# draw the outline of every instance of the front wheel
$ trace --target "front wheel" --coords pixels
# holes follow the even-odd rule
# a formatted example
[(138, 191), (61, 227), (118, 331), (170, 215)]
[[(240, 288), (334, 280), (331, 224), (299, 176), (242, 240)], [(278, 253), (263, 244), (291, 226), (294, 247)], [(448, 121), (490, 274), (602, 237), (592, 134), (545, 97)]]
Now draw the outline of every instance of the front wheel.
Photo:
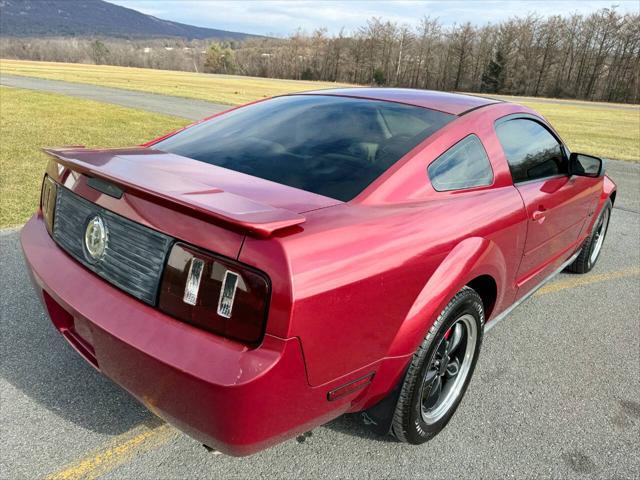
[(576, 259), (567, 269), (572, 272), (577, 273), (587, 273), (592, 269), (599, 258), (608, 228), (612, 206), (611, 201), (607, 200), (601, 211), (599, 216), (590, 235), (585, 241), (579, 255)]
[(394, 414), (391, 432), (399, 440), (413, 444), (421, 444), (431, 439), (444, 428), (455, 412), (466, 390), (472, 376), (479, 353), (484, 329), (484, 313), (482, 300), (474, 290), (465, 286), (447, 305), (427, 334), (424, 340), (414, 355), (402, 386)]

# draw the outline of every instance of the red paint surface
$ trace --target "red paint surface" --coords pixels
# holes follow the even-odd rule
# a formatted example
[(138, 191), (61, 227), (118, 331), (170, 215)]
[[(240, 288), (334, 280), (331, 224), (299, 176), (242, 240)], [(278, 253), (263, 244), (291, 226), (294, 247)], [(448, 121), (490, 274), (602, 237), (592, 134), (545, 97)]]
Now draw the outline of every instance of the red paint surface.
[(404, 88), (347, 88), (341, 89), (321, 90), (301, 93), (305, 95), (315, 94), (318, 95), (334, 95), (368, 99), (389, 101), (420, 106), (456, 115), (460, 114), (471, 109), (497, 102), (497, 100), (477, 96), (456, 94), (446, 92), (421, 90)]
[[(478, 277), (491, 278), (498, 289), (488, 320), (499, 314), (572, 255), (586, 238), (601, 207), (616, 187), (609, 178), (555, 177), (515, 186), (493, 126), (496, 119), (512, 113), (535, 113), (525, 107), (466, 96), (400, 90), (369, 89), (333, 92), (423, 105), (454, 113), (485, 105), (455, 120), (414, 149), (352, 201), (345, 203), (232, 171), (145, 148), (110, 150), (69, 149), (55, 152), (60, 162), (50, 161), (47, 174), (74, 192), (108, 209), (195, 246), (241, 261), (267, 274), (272, 288), (264, 342), (256, 348), (246, 347), (167, 316), (112, 287), (67, 256), (52, 242), (39, 213), (27, 223), (22, 233), (23, 250), (37, 287), (44, 294), (55, 325), (82, 355), (152, 409), (200, 441), (226, 452), (239, 455), (251, 453), (328, 421), (342, 413), (367, 408), (383, 398), (401, 378), (408, 361), (441, 310), (458, 290)], [(425, 172), (429, 163), (470, 132), (481, 138), (495, 172), (493, 185), (456, 192), (435, 192)], [(111, 179), (126, 191), (121, 200), (106, 196), (86, 185), (86, 173)], [(329, 403), (328, 392), (374, 373), (372, 383)], [(302, 216), (304, 221), (289, 225), (276, 223)], [(254, 216), (254, 208), (266, 212), (269, 221)]]

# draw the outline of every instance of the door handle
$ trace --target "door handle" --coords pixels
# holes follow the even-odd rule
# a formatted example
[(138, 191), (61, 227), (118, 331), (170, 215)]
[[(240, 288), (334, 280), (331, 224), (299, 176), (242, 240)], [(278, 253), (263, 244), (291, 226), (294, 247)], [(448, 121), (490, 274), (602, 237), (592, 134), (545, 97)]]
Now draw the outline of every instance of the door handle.
[(542, 207), (540, 207), (540, 209), (533, 212), (532, 217), (533, 220), (539, 222), (539, 223), (543, 223), (546, 217), (546, 211), (547, 210)]

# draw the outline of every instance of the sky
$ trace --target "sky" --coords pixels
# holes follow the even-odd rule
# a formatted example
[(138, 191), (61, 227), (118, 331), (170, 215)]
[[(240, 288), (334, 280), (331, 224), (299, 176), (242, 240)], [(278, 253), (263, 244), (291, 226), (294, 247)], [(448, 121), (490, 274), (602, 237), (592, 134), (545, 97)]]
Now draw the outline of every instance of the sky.
[(438, 18), (443, 25), (470, 22), (477, 25), (499, 22), (510, 17), (536, 13), (542, 16), (577, 13), (588, 14), (599, 9), (618, 5), (617, 9), (622, 13), (640, 11), (640, 0), (599, 1), (595, 0), (558, 0), (550, 1), (528, 0), (513, 1), (483, 0), (397, 0), (393, 1), (373, 0), (298, 0), (107, 0), (112, 3), (131, 8), (164, 19), (198, 26), (265, 35), (286, 36), (300, 28), (309, 33), (318, 28), (326, 27), (331, 34), (337, 34), (343, 27), (347, 33), (366, 23), (367, 18), (376, 17), (402, 24), (414, 25), (425, 15)]

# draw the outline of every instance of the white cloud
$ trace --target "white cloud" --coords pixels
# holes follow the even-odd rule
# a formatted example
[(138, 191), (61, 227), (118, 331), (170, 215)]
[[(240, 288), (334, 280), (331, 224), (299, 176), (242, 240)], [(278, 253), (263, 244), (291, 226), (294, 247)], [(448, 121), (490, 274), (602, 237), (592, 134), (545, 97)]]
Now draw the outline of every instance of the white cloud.
[(450, 0), (432, 0), (428, 1), (410, 0), (383, 1), (377, 0), (327, 0), (321, 1), (301, 0), (297, 1), (275, 0), (268, 1), (248, 0), (108, 0), (113, 3), (135, 9), (164, 19), (206, 27), (260, 34), (285, 36), (301, 28), (308, 32), (325, 26), (332, 33), (337, 33), (343, 26), (348, 32), (364, 25), (367, 19), (375, 16), (393, 22), (415, 24), (425, 15), (439, 18), (444, 25), (469, 22), (476, 24), (495, 23), (513, 16), (534, 13), (543, 16), (575, 13), (588, 14), (598, 9), (617, 5), (620, 12), (639, 12), (640, 2), (633, 0), (612, 1), (588, 0), (581, 1), (569, 0), (544, 1), (540, 0), (507, 1), (503, 0), (474, 1)]

